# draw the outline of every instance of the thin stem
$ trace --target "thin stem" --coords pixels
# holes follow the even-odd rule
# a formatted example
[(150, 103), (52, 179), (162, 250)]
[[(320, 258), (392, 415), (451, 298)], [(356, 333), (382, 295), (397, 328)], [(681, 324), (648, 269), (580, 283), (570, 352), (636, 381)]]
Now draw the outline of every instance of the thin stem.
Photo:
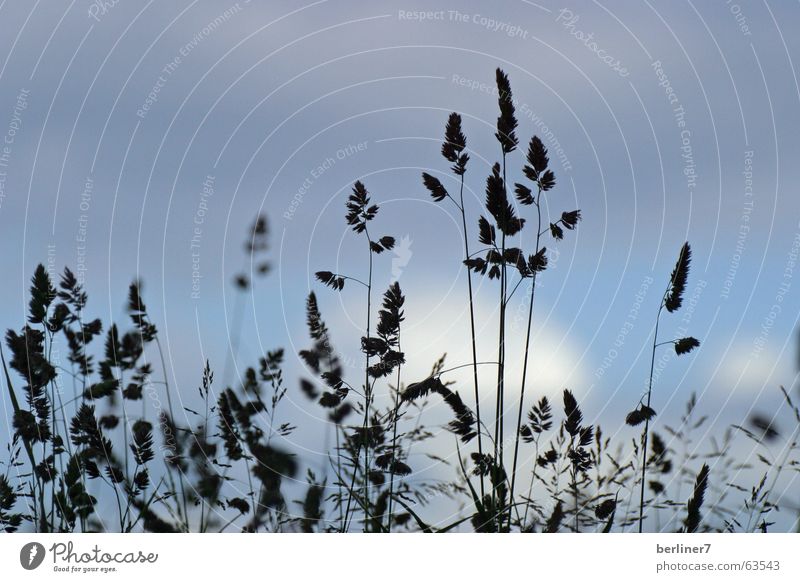
[[(49, 382), (50, 389), (51, 420), (54, 433), (57, 433), (55, 404), (56, 384), (54, 379)], [(55, 518), (56, 496), (55, 492), (56, 486), (56, 478), (51, 474), (51, 501), (50, 507), (52, 523), (50, 529), (55, 531)], [(47, 357), (47, 362), (52, 361), (52, 354), (53, 338), (46, 324), (43, 322), (43, 327)], [(46, 455), (46, 446), (43, 442), (43, 464), (47, 472), (51, 473), (48, 462)], [(51, 438), (51, 454), (55, 460), (55, 441)], [(63, 517), (62, 521), (59, 525), (63, 525)], [(59, 509), (64, 509), (60, 506)], [(60, 512), (63, 516), (63, 511)]]
[(353, 497), (355, 496), (355, 483), (359, 467), (359, 461), (361, 450), (361, 443), (359, 440), (354, 454), (351, 459), (353, 466), (353, 472), (348, 490), (348, 499), (344, 514), (344, 518), (342, 522), (341, 533), (347, 532), (349, 525), (350, 514)]
[[(467, 254), (467, 258), (471, 258), (476, 255), (482, 254), (492, 250), (497, 250), (497, 246), (493, 246), (491, 247), (485, 247), (472, 252)], [(465, 239), (466, 237), (466, 230), (465, 232)], [(468, 245), (468, 240), (467, 243)]]
[[(123, 390), (125, 385), (124, 380), (124, 376), (120, 368), (120, 376), (119, 387), (122, 413), (123, 415), (123, 428), (124, 450), (128, 452), (129, 448), (128, 433), (130, 429), (129, 425), (129, 421), (125, 404), (126, 399)], [(126, 452), (124, 462), (126, 480), (129, 475), (129, 460)]]
[(510, 302), (516, 292), (521, 284), (526, 278), (527, 277), (520, 277), (520, 278), (517, 283), (516, 283), (507, 297), (507, 302)]
[[(470, 367), (474, 365), (472, 362), (467, 364), (463, 364), (449, 368), (443, 370), (434, 375), (438, 377), (446, 373), (450, 372), (467, 367)], [(494, 361), (485, 361), (481, 362), (477, 362), (477, 365), (498, 365), (498, 362)]]
[(102, 481), (106, 483), (110, 487), (114, 493), (116, 501), (120, 523), (120, 531), (124, 531), (123, 526), (123, 521), (124, 521), (121, 501), (117, 487), (115, 483), (109, 481), (101, 475), (100, 477)]
[[(531, 280), (531, 293), (529, 305), (526, 335), (526, 339), (523, 362), (523, 368), (520, 393), (518, 414), (515, 437), (514, 453), (512, 467), (511, 487), (509, 500), (513, 503), (515, 488), (521, 427), (528, 367), (529, 360), (532, 320), (535, 296), (537, 271), (534, 271)], [(539, 202), (542, 190), (540, 185), (539, 187), (536, 199), (537, 217), (538, 222), (535, 252), (537, 255), (540, 251), (541, 233), (541, 213)], [(511, 512), (509, 512), (509, 529), (511, 521)]]
[[(537, 462), (534, 460), (533, 467), (530, 484), (529, 486), (527, 499), (525, 507), (525, 511), (521, 528), (523, 528), (527, 522), (528, 514), (531, 501), (536, 474)], [(535, 440), (535, 458), (533, 459), (538, 459), (539, 454), (539, 439), (537, 434), (537, 438)]]
[[(473, 369), (474, 391), (477, 421), (479, 426), (481, 422), (480, 399), (478, 378), (477, 361), (476, 334), (474, 310), (474, 297), (470, 270), (468, 267), (467, 272), (469, 302), (470, 320), (471, 342), (473, 361)], [(470, 257), (467, 226), (463, 195), (464, 185), (464, 175), (462, 172), (460, 186), (460, 199), (461, 203), (459, 207), (461, 211), (464, 243), (465, 247), (465, 255), (467, 259)], [(482, 436), (480, 431), (478, 431), (478, 450), (482, 459), (483, 457)], [(485, 496), (484, 476), (481, 474), (480, 481), (481, 499)]]
[[(362, 441), (366, 439), (369, 420), (371, 390), (369, 378), (369, 363), (370, 359), (369, 352), (365, 350), (366, 356), (364, 396), (365, 402), (364, 419), (362, 429), (362, 437), (359, 441), (353, 461), (353, 471), (342, 531), (346, 531), (349, 514), (353, 497), (356, 478), (358, 471), (358, 460), (361, 451)], [(373, 267), (372, 246), (368, 231), (365, 225), (364, 232), (368, 241), (369, 268), (367, 291), (366, 337), (370, 338), (371, 318), (371, 298)], [(368, 497), (369, 491), (369, 464), (368, 447), (364, 445), (364, 486), (366, 499), (364, 504), (365, 510), (365, 531), (369, 517), (369, 501)]]
[[(575, 463), (571, 463), (571, 486), (573, 491), (575, 512), (574, 521), (574, 532), (578, 534), (579, 528), (579, 495), (577, 483), (577, 469)], [(574, 436), (571, 436), (570, 449), (574, 449)]]
[[(44, 489), (36, 472), (36, 463), (33, 449), (29, 441), (23, 438), (23, 444), (31, 464), (31, 474), (33, 478), (32, 485), (32, 493), (35, 497), (38, 488), (38, 494), (40, 509), (40, 513), (38, 521), (41, 532), (47, 532), (46, 512), (44, 498)], [(15, 414), (19, 412), (20, 408), (13, 387), (4, 356), (2, 346), (0, 343), (0, 356), (10, 398)], [(34, 502), (34, 520), (36, 523), (36, 506)]]
[[(767, 493), (764, 497), (764, 501), (762, 504), (762, 509), (759, 513), (762, 515), (766, 515), (765, 507), (769, 494), (774, 490), (777, 485), (780, 476), (784, 470), (789, 460), (790, 455), (794, 449), (793, 442), (794, 444), (798, 431), (800, 431), (800, 425), (795, 427), (792, 433), (791, 438), (787, 439), (787, 443), (781, 459), (777, 466), (777, 470), (774, 473), (770, 485), (766, 488)], [(752, 523), (753, 509), (751, 510), (746, 531), (749, 534)], [(776, 500), (777, 504), (780, 500)]]
[[(208, 392), (204, 392), (205, 410), (203, 429), (203, 443), (205, 447), (209, 441), (207, 439), (208, 427), (209, 409)], [(201, 496), (200, 532), (205, 534), (206, 528), (204, 520), (207, 516), (204, 515), (206, 502), (204, 496)], [(210, 507), (209, 512), (210, 514)]]
[[(400, 404), (400, 393), (401, 365), (398, 365), (396, 389), (393, 417), (392, 455), (393, 460), (396, 461), (397, 455), (397, 440), (398, 416)], [(393, 500), (394, 482), (395, 472), (394, 461), (390, 467), (390, 482), (388, 504), (387, 532), (391, 532), (393, 509)], [(397, 351), (401, 353), (399, 334), (398, 330), (398, 344)]]
[[(639, 512), (639, 522), (638, 530), (641, 534), (643, 530), (644, 503), (646, 480), (647, 456), (647, 451), (649, 432), (649, 418), (646, 418), (643, 437), (641, 480), (640, 505)], [(662, 297), (656, 320), (651, 360), (646, 406), (650, 407), (651, 401), (653, 378), (656, 348), (657, 348), (658, 333), (660, 318), (664, 305), (664, 301)]]
[[(341, 425), (337, 423), (334, 428), (336, 441), (336, 468), (338, 491), (339, 522), (344, 524), (344, 517), (342, 505), (342, 482), (340, 476), (342, 474), (341, 467), (341, 461), (342, 457), (340, 435)], [(328, 371), (332, 372), (335, 368), (334, 361), (333, 349), (327, 341), (327, 333), (326, 335), (326, 346), (328, 367)], [(352, 389), (345, 381), (345, 385)], [(326, 448), (327, 451), (327, 443)]]
[(575, 502), (575, 506), (574, 529), (575, 533), (579, 533), (579, 495), (577, 483), (577, 479), (575, 474), (575, 470), (573, 468), (573, 493)]
[[(495, 461), (501, 470), (504, 466), (503, 455), (503, 446), (504, 382), (505, 340), (506, 280), (506, 268), (505, 259), (506, 235), (503, 231), (501, 239), (501, 266), (499, 339), (498, 344), (498, 371), (496, 405), (495, 440), (494, 450), (495, 454)], [(503, 187), (505, 193), (506, 187), (506, 155), (503, 151)], [(493, 489), (492, 498), (493, 506), (496, 498), (495, 486)], [(492, 518), (499, 519), (499, 515)], [(502, 225), (504, 231), (506, 225)]]
[(356, 278), (339, 274), (336, 274), (336, 276), (346, 280), (350, 280), (359, 284), (360, 284), (368, 289), (372, 286)]
[(256, 533), (260, 524), (258, 515), (259, 509), (259, 504), (256, 503), (255, 492), (252, 481), (250, 464), (247, 456), (243, 457), (245, 464), (248, 482), (249, 494), (251, 502), (253, 514), (252, 524), (253, 524), (252, 531)]
[[(337, 476), (341, 474), (341, 456), (340, 430), (341, 426), (337, 424), (335, 428), (336, 442), (336, 449), (337, 453), (336, 458)], [(342, 505), (342, 480), (337, 477), (338, 495), (339, 523), (344, 523), (344, 515)]]
[[(174, 424), (176, 419), (172, 404), (165, 359), (159, 338), (156, 334), (155, 340), (161, 362), (162, 372), (164, 376), (165, 390), (169, 412)], [(179, 474), (179, 485), (180, 483), (184, 519), (187, 531), (188, 531), (188, 509), (183, 472), (178, 464)]]
[(237, 515), (232, 518), (222, 527), (220, 529), (217, 533), (222, 533), (240, 517), (241, 517), (241, 515)]
[[(349, 494), (348, 501), (345, 513), (345, 518), (342, 530), (343, 533), (349, 529), (349, 522), (352, 517), (350, 514), (350, 510), (353, 498), (358, 496), (354, 495), (355, 487), (355, 482), (357, 475), (358, 469), (360, 469), (359, 462), (362, 444), (362, 440), (358, 440), (356, 451), (352, 458), (353, 466), (353, 474), (350, 485), (348, 490)], [(359, 505), (364, 506), (363, 501), (358, 500)], [(374, 384), (378, 380), (372, 383), (374, 388)], [(369, 476), (365, 475), (365, 480)]]
[[(365, 404), (363, 432), (362, 437), (364, 441), (364, 492), (364, 504), (365, 518), (364, 529), (366, 532), (368, 522), (370, 518), (369, 511), (370, 500), (369, 499), (369, 448), (367, 440), (367, 436), (369, 428), (369, 417), (372, 393), (369, 378), (369, 365), (370, 361), (369, 350), (365, 350), (366, 363), (365, 372)], [(367, 291), (366, 337), (370, 338), (371, 320), (371, 297), (373, 270), (373, 257), (371, 241), (368, 230), (365, 225), (365, 232), (368, 243), (369, 261), (369, 269)]]
[(141, 508), (137, 508), (138, 514), (135, 520), (131, 522), (130, 519), (125, 533), (130, 533), (133, 529), (139, 522), (142, 518), (142, 512), (148, 510), (152, 502), (155, 498), (157, 494), (160, 487), (164, 480), (163, 476), (155, 486), (149, 500), (143, 504)]

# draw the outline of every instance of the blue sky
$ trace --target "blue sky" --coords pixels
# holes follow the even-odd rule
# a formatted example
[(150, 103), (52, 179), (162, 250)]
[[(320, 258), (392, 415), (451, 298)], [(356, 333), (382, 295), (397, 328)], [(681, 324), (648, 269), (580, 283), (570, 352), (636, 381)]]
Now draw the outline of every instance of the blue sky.
[[(376, 284), (381, 288), (397, 277), (407, 295), (407, 382), (422, 378), (441, 352), (453, 366), (469, 360), (461, 234), (454, 208), (433, 204), (419, 180), (424, 170), (455, 186), (438, 151), (448, 112), (461, 112), (472, 158), (467, 175), (467, 210), (477, 220), (486, 176), (500, 154), (493, 133), (498, 104), (491, 90), (498, 65), (509, 74), (518, 108), (520, 142), (537, 133), (549, 148), (558, 185), (547, 197), (553, 213), (581, 208), (580, 227), (551, 249), (551, 267), (541, 279), (534, 332), (533, 395), (556, 394), (567, 385), (584, 400), (587, 417), (615, 427), (638, 400), (647, 377), (651, 336), (657, 305), (683, 241), (691, 241), (694, 256), (684, 312), (663, 318), (665, 335), (685, 332), (703, 341), (699, 352), (667, 362), (654, 396), (661, 418), (675, 420), (693, 390), (719, 430), (756, 409), (773, 415), (781, 401), (777, 386), (794, 384), (797, 323), (800, 305), (798, 164), (798, 40), (789, 25), (799, 18), (797, 3), (671, 2), (440, 2), (202, 2), (75, 2), (3, 2), (0, 6), (0, 127), (8, 148), (0, 207), (3, 247), (0, 319), (5, 327), (20, 327), (28, 282), (36, 264), (50, 258), (57, 272), (84, 259), (91, 314), (121, 320), (126, 287), (134, 277), (144, 280), (145, 299), (165, 338), (170, 381), (190, 404), (207, 357), (223, 382), (226, 348), (238, 299), (230, 281), (244, 263), (242, 245), (248, 226), (259, 211), (269, 215), (272, 274), (258, 282), (243, 304), (240, 368), (275, 346), (288, 348), (287, 378), (293, 390), (302, 367), (293, 353), (307, 345), (303, 304), (309, 289), (316, 289), (336, 344), (345, 356), (356, 358), (363, 320), (363, 294), (354, 287), (337, 296), (312, 280), (319, 269), (364, 273), (363, 242), (346, 228), (344, 203), (353, 182), (361, 178), (382, 209), (374, 227), (403, 241), (398, 252), (377, 258)], [(484, 280), (477, 293), (481, 351), (490, 354), (496, 328), (496, 285)], [(295, 390), (284, 413), (296, 421), (318, 413)], [(319, 434), (309, 430), (295, 439), (313, 453)], [(523, 151), (509, 157), (509, 173), (519, 180)], [(512, 325), (511, 349), (520, 348), (523, 327)], [(199, 297), (192, 297), (193, 267), (200, 271)], [(190, 241), (200, 226), (195, 258)], [(202, 197), (210, 176), (215, 193)], [(633, 323), (615, 346), (627, 319)]]

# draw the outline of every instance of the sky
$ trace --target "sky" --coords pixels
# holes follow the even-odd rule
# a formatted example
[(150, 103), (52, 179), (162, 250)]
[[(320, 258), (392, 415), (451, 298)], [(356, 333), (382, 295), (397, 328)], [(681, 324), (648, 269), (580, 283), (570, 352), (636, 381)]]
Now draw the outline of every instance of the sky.
[[(315, 290), (338, 351), (358, 374), (359, 342), (364, 326), (364, 293), (351, 284), (339, 295), (313, 280), (318, 269), (366, 277), (364, 242), (345, 224), (345, 201), (355, 180), (362, 180), (381, 210), (373, 228), (398, 240), (395, 251), (376, 257), (375, 288), (399, 281), (406, 295), (404, 382), (421, 380), (442, 353), (451, 367), (471, 361), (460, 218), (454, 207), (432, 202), (419, 177), (426, 170), (450, 188), (458, 186), (439, 150), (448, 113), (461, 113), (470, 154), (465, 195), (473, 246), (488, 173), (501, 155), (493, 131), (498, 108), (493, 79), (498, 66), (508, 73), (516, 102), (521, 147), (535, 134), (547, 145), (558, 185), (546, 197), (547, 213), (581, 209), (582, 221), (562, 242), (548, 244), (550, 267), (539, 279), (533, 334), (531, 398), (574, 390), (588, 418), (628, 441), (636, 435), (621, 422), (645, 391), (658, 303), (684, 240), (692, 244), (693, 259), (684, 309), (662, 317), (661, 338), (697, 337), (701, 349), (678, 359), (667, 345), (658, 354), (654, 404), (664, 422), (676, 421), (692, 392), (711, 419), (706, 429), (714, 434), (758, 411), (789, 427), (778, 386), (795, 386), (800, 288), (800, 215), (797, 118), (799, 41), (788, 26), (800, 17), (797, 3), (761, 2), (498, 2), (206, 1), (3, 1), (0, 5), (0, 222), (3, 244), (0, 320), (7, 329), (22, 327), (30, 276), (39, 262), (58, 274), (66, 265), (78, 273), (90, 293), (89, 313), (123, 323), (127, 285), (141, 279), (147, 306), (162, 333), (169, 381), (187, 407), (193, 402), (206, 358), (224, 386), (269, 349), (286, 348), (287, 419), (306, 428), (324, 424), (323, 413), (295, 389), (304, 370), (296, 352), (308, 346), (303, 302)], [(242, 248), (249, 226), (260, 212), (269, 218), (271, 272), (242, 294), (231, 285), (234, 275), (252, 266)], [(497, 286), (483, 279), (477, 283), (478, 350), (490, 360), (497, 330)], [(511, 302), (509, 351), (519, 355), (524, 342), (525, 286)], [(293, 442), (324, 467), (317, 428), (295, 433)], [(508, 156), (509, 182), (521, 180), (525, 147)], [(450, 376), (469, 395), (468, 369)]]

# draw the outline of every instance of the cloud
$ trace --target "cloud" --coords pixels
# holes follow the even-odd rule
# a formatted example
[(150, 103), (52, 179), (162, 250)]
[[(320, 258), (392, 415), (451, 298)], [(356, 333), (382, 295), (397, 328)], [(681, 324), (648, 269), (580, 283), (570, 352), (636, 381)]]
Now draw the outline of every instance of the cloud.
[[(447, 298), (431, 289), (424, 291), (424, 282), (401, 281), (407, 291), (406, 318), (401, 331), (401, 343), (407, 362), (402, 371), (402, 382), (407, 383), (420, 380), (428, 375), (434, 362), (446, 353), (445, 369), (460, 367), (446, 374), (446, 379), (456, 381), (456, 387), (471, 405), (473, 390), (470, 322), (466, 289), (460, 289), (457, 282)], [(526, 392), (531, 398), (558, 394), (566, 387), (579, 387), (589, 385), (587, 371), (577, 364), (583, 351), (574, 336), (568, 337), (553, 314), (547, 316), (544, 305), (539, 310), (541, 319), (533, 325)], [(476, 300), (475, 314), (477, 333), (476, 343), (482, 400), (493, 403), (497, 382), (497, 343), (499, 323), (499, 313), (488, 292)], [(507, 316), (506, 371), (506, 395), (508, 403), (517, 402), (521, 380), (528, 308), (518, 310), (513, 302)], [(349, 337), (342, 330), (357, 324), (355, 320), (343, 321), (344, 313), (354, 318), (363, 310), (362, 298), (353, 295), (343, 298), (343, 311), (336, 315), (329, 311), (334, 336)], [(336, 346), (352, 357), (359, 357), (353, 346)], [(463, 292), (463, 302), (459, 296)]]
[(769, 394), (775, 391), (779, 385), (790, 384), (794, 374), (791, 364), (785, 354), (768, 348), (758, 353), (754, 352), (752, 342), (738, 341), (723, 351), (721, 346), (716, 358), (709, 354), (705, 359), (710, 368), (706, 376), (709, 380), (710, 389), (720, 395), (734, 393), (738, 396), (745, 396)]

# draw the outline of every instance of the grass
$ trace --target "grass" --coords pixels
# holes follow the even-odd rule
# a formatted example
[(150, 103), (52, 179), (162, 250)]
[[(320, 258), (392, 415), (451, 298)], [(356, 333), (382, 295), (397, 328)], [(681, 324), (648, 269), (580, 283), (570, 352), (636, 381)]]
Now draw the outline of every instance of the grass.
[[(34, 271), (24, 326), (8, 330), (0, 353), (14, 431), (0, 475), (0, 527), (5, 531), (293, 532), (442, 532), (472, 530), (482, 532), (772, 531), (776, 514), (798, 512), (782, 489), (799, 467), (800, 411), (784, 388), (781, 416), (755, 415), (717, 437), (697, 434), (706, 421), (693, 394), (677, 426), (664, 423), (655, 413), (664, 389), (653, 382), (657, 352), (672, 348), (681, 357), (700, 347), (695, 337), (664, 339), (665, 316), (680, 310), (690, 271), (691, 247), (684, 243), (657, 307), (646, 388), (635, 408), (613, 428), (611, 438), (584, 413), (580, 387), (562, 389), (558, 403), (542, 395), (533, 362), (537, 286), (548, 273), (548, 250), (577, 228), (582, 218), (581, 210), (557, 210), (556, 181), (544, 143), (533, 134), (522, 156), (510, 79), (498, 68), (497, 160), (487, 173), (482, 209), (477, 214), (464, 200), (465, 181), (474, 174), (461, 115), (453, 113), (446, 119), (441, 149), (457, 191), (450, 192), (433, 167), (422, 174), (422, 186), (435, 202), (447, 204), (458, 216), (463, 238), (463, 297), (469, 313), (468, 361), (449, 363), (444, 355), (434, 360), (428, 376), (408, 378), (404, 341), (406, 291), (396, 281), (385, 289), (375, 288), (374, 268), (396, 244), (393, 237), (379, 234), (386, 217), (365, 184), (356, 181), (343, 209), (344, 222), (363, 245), (363, 253), (347, 259), (348, 272), (316, 271), (316, 280), (331, 292), (353, 294), (363, 308), (363, 336), (342, 339), (360, 348), (364, 364), (349, 374), (322, 314), (326, 300), (312, 290), (305, 301), (309, 346), (298, 353), (307, 374), (287, 381), (283, 370), (287, 354), (275, 347), (250, 365), (240, 361), (239, 344), (246, 292), (269, 272), (268, 220), (260, 215), (246, 234), (244, 265), (233, 281), (238, 290), (229, 351), (219, 356), (223, 375), (216, 377), (212, 357), (198, 373), (197, 409), (176, 410), (157, 325), (149, 314), (140, 282), (128, 288), (128, 329), (90, 318), (88, 295), (68, 268), (56, 282), (42, 265)], [(324, 413), (326, 466), (314, 469), (289, 447), (296, 427), (282, 420), (283, 401), (295, 391)], [(478, 353), (477, 329), (486, 329), (476, 310), (476, 281), (483, 277), (495, 287), (497, 332), (490, 353)], [(525, 346), (516, 354), (508, 341), (507, 307), (519, 290), (526, 291)], [(424, 457), (450, 477), (425, 478), (416, 463)], [(443, 404), (450, 416), (444, 425), (428, 425), (434, 404)], [(740, 461), (733, 452), (743, 438), (757, 462)], [(456, 515), (443, 523), (429, 518), (446, 506), (459, 508)], [(468, 369), (471, 381), (463, 387), (454, 383), (454, 371)], [(450, 448), (444, 457), (428, 452), (434, 439)], [(58, 364), (52, 353), (66, 348), (68, 365)], [(147, 407), (144, 401), (164, 396), (166, 407)], [(511, 363), (520, 363), (521, 377), (511, 378)], [(236, 383), (228, 378), (233, 367), (243, 369)], [(478, 369), (491, 369), (491, 383)], [(506, 398), (517, 387), (519, 399)]]

